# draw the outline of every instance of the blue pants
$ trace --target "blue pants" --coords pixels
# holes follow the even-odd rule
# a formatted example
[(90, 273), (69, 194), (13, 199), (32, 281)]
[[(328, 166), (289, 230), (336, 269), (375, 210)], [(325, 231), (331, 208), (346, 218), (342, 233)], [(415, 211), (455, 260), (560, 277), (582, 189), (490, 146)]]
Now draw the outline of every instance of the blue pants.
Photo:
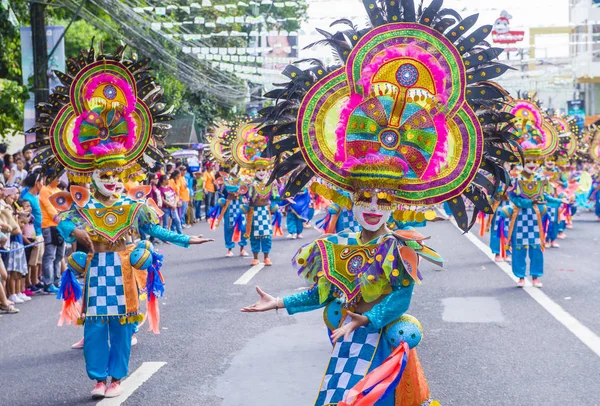
[(161, 210), (164, 212), (163, 219), (163, 228), (169, 229), (168, 225), (168, 221), (170, 217), (172, 220), (171, 230), (177, 232), (178, 234), (182, 234), (182, 228), (177, 209), (165, 208)]
[(195, 219), (200, 220), (202, 216), (201, 213), (201, 209), (202, 201), (200, 200), (195, 200), (194, 203), (194, 205)]
[(536, 247), (530, 246), (517, 248), (513, 242), (512, 249), (512, 270), (514, 275), (519, 278), (525, 278), (527, 266), (526, 259), (529, 254), (530, 264), (530, 275), (533, 277), (539, 277), (543, 276), (544, 264), (543, 252), (540, 246)]
[(500, 239), (497, 235), (497, 233), (492, 230), (490, 233), (490, 246), (492, 253), (496, 255), (500, 255), (501, 251), (500, 243)]
[(178, 212), (181, 224), (187, 224), (187, 214), (189, 203), (190, 202), (183, 202), (182, 200), (182, 206), (178, 208)]
[(304, 221), (295, 214), (292, 212), (288, 212), (288, 213), (286, 217), (286, 222), (289, 235), (290, 234), (301, 234), (303, 231), (303, 227)]
[(108, 376), (116, 379), (122, 379), (127, 375), (130, 355), (132, 333), (135, 327), (133, 324), (120, 324), (118, 317), (114, 317), (103, 323), (98, 321), (94, 322), (87, 321), (84, 326), (84, 345), (83, 349), (87, 372), (90, 379), (99, 381), (106, 380)]
[[(229, 226), (229, 222), (225, 215), (224, 222), (224, 231), (225, 245), (228, 250), (234, 249), (235, 244), (232, 240), (234, 229), (235, 227)], [(243, 236), (245, 229), (241, 229), (241, 241), (237, 244), (241, 247), (245, 247), (247, 244), (247, 239)]]
[(272, 238), (271, 236), (260, 238), (256, 238), (251, 236), (250, 240), (252, 252), (257, 253), (261, 252), (266, 254), (270, 253), (272, 246)]

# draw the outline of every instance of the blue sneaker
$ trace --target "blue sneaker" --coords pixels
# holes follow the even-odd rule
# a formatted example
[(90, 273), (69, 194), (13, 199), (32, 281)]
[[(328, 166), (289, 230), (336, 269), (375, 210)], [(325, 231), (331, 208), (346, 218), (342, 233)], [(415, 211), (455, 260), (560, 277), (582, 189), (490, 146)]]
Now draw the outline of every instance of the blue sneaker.
[(59, 289), (54, 285), (52, 284), (50, 285), (44, 289), (45, 292), (51, 294), (55, 294), (59, 292)]

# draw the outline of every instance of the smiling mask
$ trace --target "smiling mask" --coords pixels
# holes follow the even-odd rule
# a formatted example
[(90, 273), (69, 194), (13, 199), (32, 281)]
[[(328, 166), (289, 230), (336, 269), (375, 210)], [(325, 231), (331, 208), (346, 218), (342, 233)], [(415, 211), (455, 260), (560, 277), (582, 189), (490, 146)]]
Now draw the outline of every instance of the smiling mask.
[(353, 210), (354, 217), (364, 229), (373, 232), (378, 230), (387, 223), (394, 209), (390, 201), (385, 198), (378, 197), (375, 193), (371, 196), (369, 192), (363, 192), (355, 196)]

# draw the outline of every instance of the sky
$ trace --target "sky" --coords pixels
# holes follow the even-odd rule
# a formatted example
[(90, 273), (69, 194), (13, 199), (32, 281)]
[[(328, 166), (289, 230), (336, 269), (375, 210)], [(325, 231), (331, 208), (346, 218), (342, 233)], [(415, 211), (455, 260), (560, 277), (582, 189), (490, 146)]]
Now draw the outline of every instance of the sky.
[[(532, 27), (565, 26), (569, 24), (569, 0), (499, 0), (495, 1), (485, 0), (446, 0), (443, 6), (457, 10), (464, 17), (476, 13), (480, 14), (478, 25), (493, 24), (503, 10), (512, 15), (511, 30), (522, 30), (526, 32), (523, 46), (529, 46), (528, 28)], [(309, 0), (308, 21), (301, 27), (305, 37), (300, 39), (300, 46), (302, 47), (321, 38), (315, 31), (315, 27), (326, 29), (332, 21), (341, 18), (348, 18), (361, 27), (365, 26), (366, 16), (362, 0)], [(568, 35), (563, 35), (558, 37), (547, 36), (537, 40), (538, 52), (539, 57), (568, 56)], [(429, 4), (431, 0), (424, 0), (425, 7)]]

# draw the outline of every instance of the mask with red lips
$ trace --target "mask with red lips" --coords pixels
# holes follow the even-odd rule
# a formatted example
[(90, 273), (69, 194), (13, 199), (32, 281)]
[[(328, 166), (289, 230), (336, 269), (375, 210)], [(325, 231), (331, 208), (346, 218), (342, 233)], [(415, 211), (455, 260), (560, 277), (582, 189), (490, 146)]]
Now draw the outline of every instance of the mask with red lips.
[(118, 194), (120, 181), (115, 171), (106, 171), (95, 169), (92, 174), (92, 182), (94, 186), (98, 191), (98, 192), (104, 196), (109, 197), (116, 193)]
[(538, 169), (538, 164), (534, 161), (526, 161), (524, 167), (524, 169), (527, 173), (532, 174)]
[(368, 193), (358, 193), (354, 198), (353, 213), (356, 220), (362, 227), (363, 229), (374, 232), (378, 230), (387, 223), (391, 215), (394, 210), (394, 206), (391, 201), (386, 198), (379, 198), (375, 192), (372, 196)]

